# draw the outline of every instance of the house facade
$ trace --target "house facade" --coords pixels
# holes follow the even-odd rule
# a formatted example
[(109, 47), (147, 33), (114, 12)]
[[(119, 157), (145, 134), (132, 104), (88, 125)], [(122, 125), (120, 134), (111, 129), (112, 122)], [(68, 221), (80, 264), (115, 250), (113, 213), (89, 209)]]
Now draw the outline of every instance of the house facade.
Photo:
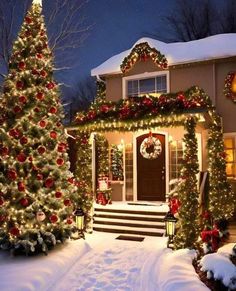
[[(163, 109), (160, 100), (162, 93), (172, 99), (172, 94), (179, 92), (176, 98), (181, 99), (181, 92), (186, 92), (194, 86), (201, 88), (210, 99), (217, 113), (222, 119), (226, 157), (226, 170), (228, 179), (235, 190), (236, 174), (236, 75), (236, 39), (236, 34), (223, 34), (214, 36), (204, 39), (183, 43), (172, 43), (168, 44), (148, 38), (141, 39), (129, 50), (112, 57), (92, 71), (92, 76), (96, 76), (99, 81), (105, 85), (105, 100), (112, 103), (127, 102), (127, 106), (130, 106), (130, 102), (138, 104), (140, 98), (158, 98), (159, 110)], [(171, 184), (180, 177), (185, 146), (184, 138), (186, 131), (183, 123), (167, 126), (169, 120), (179, 119), (171, 112), (164, 117), (166, 121), (160, 124), (151, 121), (143, 126), (139, 119), (139, 126), (131, 130), (117, 128), (117, 130), (111, 130), (103, 131), (102, 135), (108, 145), (108, 154), (107, 163), (108, 171), (99, 177), (96, 169), (99, 158), (96, 153), (96, 135), (101, 134), (91, 130), (93, 152), (92, 167), (93, 186), (94, 190), (103, 187), (111, 189), (111, 201), (166, 201), (168, 194), (171, 190)], [(209, 131), (209, 117), (207, 111), (201, 112), (199, 99), (195, 109), (191, 112), (184, 110), (181, 115), (183, 119), (189, 116), (196, 116), (197, 120), (195, 131), (197, 143), (197, 155), (200, 172), (208, 171), (208, 151), (207, 147)], [(125, 105), (119, 115), (122, 120), (125, 114)], [(101, 186), (103, 180), (108, 179), (110, 184)], [(188, 109), (183, 96), (184, 107)], [(149, 99), (145, 99), (146, 106)], [(153, 115), (151, 110), (149, 116)]]

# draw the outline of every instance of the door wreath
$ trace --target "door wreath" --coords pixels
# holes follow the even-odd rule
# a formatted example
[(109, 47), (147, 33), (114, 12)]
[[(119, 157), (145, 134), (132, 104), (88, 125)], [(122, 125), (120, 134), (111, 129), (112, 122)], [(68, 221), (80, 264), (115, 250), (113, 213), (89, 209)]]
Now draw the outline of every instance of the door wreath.
[(158, 157), (161, 153), (162, 152), (162, 148), (160, 140), (155, 137), (151, 136), (148, 136), (150, 137), (144, 139), (141, 144), (140, 147), (140, 152), (143, 157), (147, 159), (154, 159), (158, 158)]

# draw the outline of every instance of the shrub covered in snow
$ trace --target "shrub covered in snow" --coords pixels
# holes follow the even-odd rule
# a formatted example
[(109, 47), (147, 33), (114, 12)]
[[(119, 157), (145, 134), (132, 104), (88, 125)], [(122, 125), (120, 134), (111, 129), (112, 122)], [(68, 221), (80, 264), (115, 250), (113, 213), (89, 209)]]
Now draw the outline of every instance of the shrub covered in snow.
[(201, 267), (201, 271), (203, 271), (207, 272), (207, 277), (208, 279), (213, 278), (216, 280), (220, 280), (227, 287), (231, 290), (235, 290), (236, 288), (236, 269), (235, 265), (231, 262), (229, 258), (221, 253), (211, 253), (213, 254), (208, 254), (202, 257), (202, 258), (199, 263)]

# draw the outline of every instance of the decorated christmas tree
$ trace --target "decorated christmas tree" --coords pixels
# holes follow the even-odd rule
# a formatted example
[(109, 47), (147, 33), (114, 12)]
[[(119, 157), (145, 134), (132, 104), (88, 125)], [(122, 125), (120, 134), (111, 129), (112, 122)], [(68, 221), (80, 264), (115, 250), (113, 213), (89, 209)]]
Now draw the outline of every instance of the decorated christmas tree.
[(9, 75), (5, 80), (0, 113), (0, 165), (1, 169), (0, 178), (0, 248), (27, 253), (40, 252), (47, 252), (47, 249), (69, 237), (75, 227), (73, 213), (77, 207), (88, 208), (87, 197), (83, 197), (76, 192), (80, 186), (69, 171), (69, 165), (67, 151), (67, 139), (61, 121), (63, 117), (62, 108), (59, 98), (59, 89), (53, 78), (53, 63), (52, 54), (49, 48), (43, 16), (41, 14), (42, 9), (39, 0), (34, 0), (32, 6), (26, 15), (20, 32), (13, 46)]

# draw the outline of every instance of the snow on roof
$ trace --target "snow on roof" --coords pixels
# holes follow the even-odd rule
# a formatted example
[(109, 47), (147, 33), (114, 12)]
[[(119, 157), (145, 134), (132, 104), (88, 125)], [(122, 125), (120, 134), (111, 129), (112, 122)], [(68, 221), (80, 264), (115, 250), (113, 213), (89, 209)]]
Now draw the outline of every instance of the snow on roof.
[(110, 58), (103, 63), (97, 67), (91, 70), (91, 75), (94, 76), (109, 74), (114, 74), (121, 73), (120, 66), (124, 58), (128, 56), (132, 49), (136, 45), (144, 42), (148, 42), (149, 46), (155, 48), (165, 55), (168, 61), (168, 66), (189, 63), (229, 57), (236, 56), (236, 33), (229, 34), (221, 34), (212, 36), (202, 39), (187, 42), (165, 43), (154, 39), (148, 38), (142, 38), (137, 41), (130, 49), (125, 51)]

